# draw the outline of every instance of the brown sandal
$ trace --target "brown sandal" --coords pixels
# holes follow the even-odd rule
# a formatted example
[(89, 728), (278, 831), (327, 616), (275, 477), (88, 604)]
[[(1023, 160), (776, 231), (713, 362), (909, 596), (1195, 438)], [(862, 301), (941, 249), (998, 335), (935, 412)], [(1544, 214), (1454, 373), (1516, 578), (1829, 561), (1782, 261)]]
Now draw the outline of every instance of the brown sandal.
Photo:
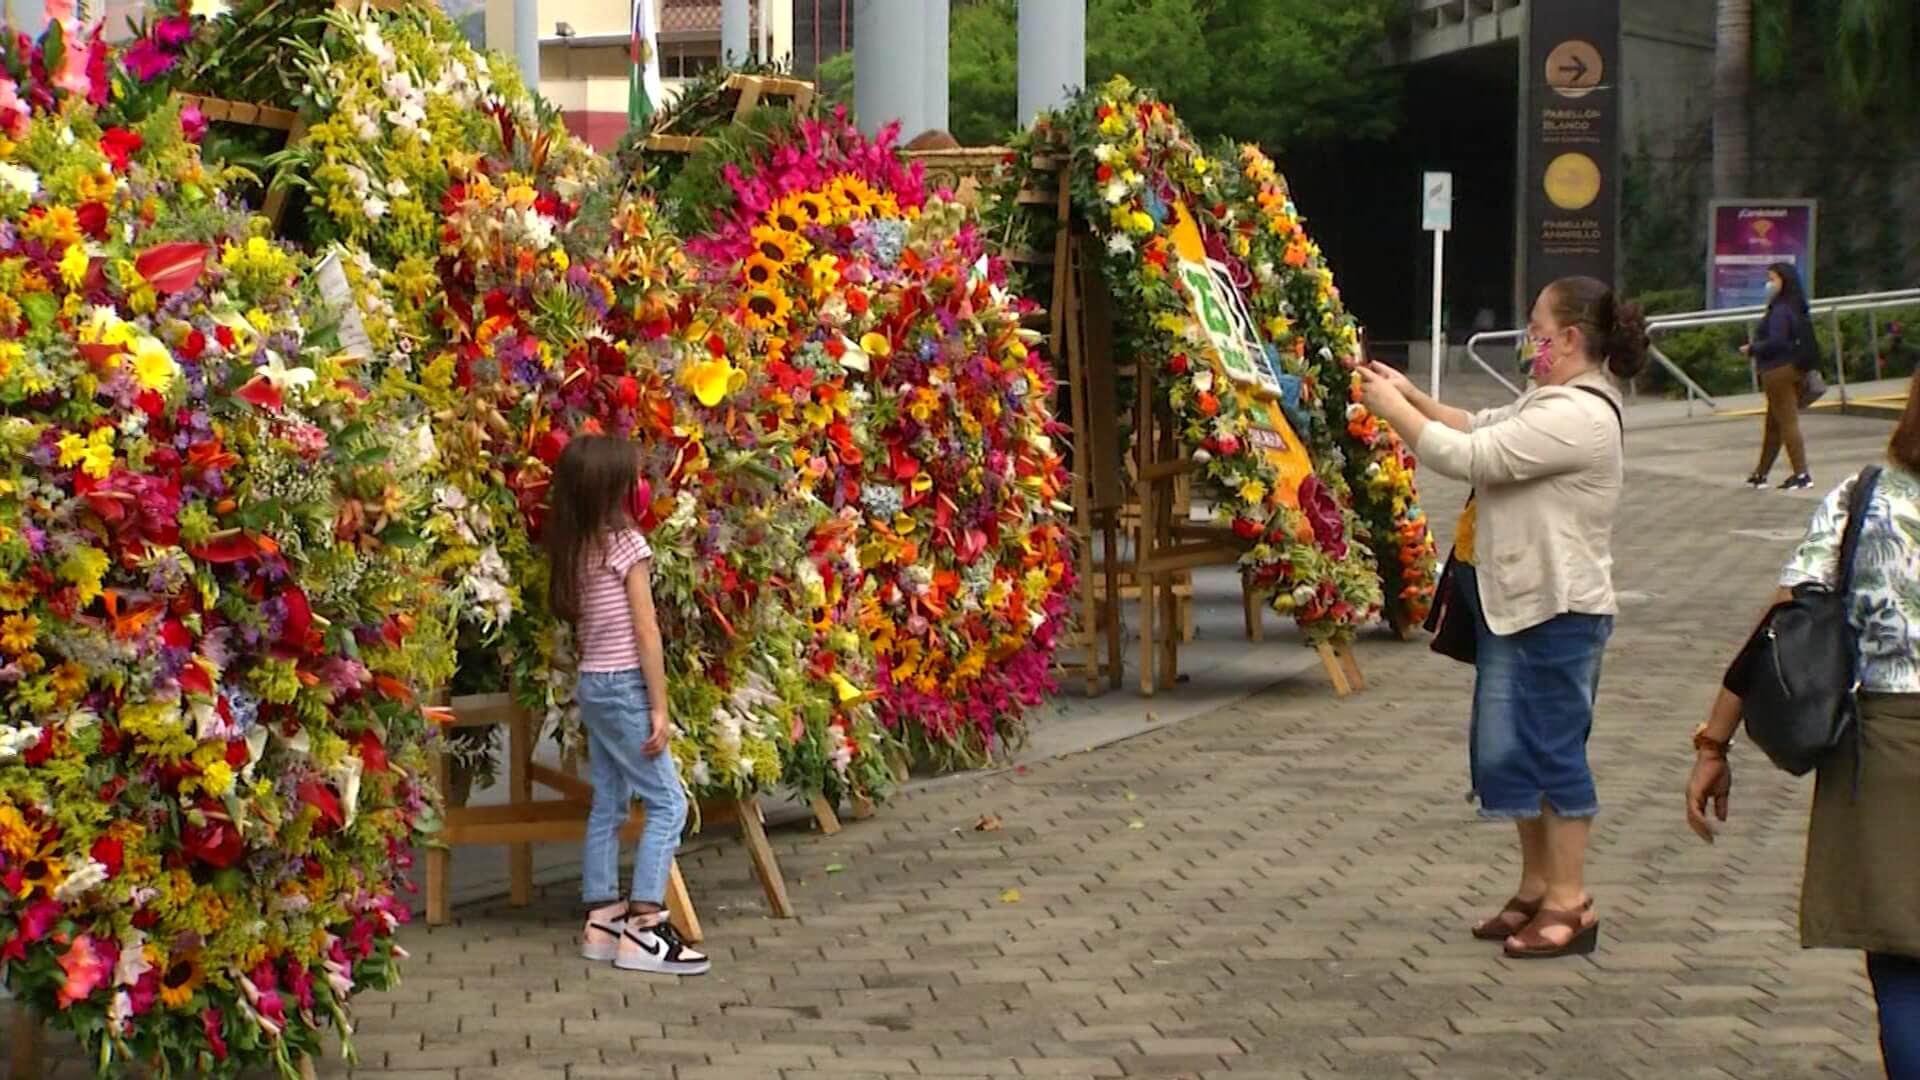
[[(1472, 933), (1477, 940), (1502, 941), (1525, 928), (1541, 911), (1542, 899), (1525, 900), (1516, 896), (1508, 900), (1499, 913), (1473, 926)], [(1516, 924), (1509, 920), (1510, 915), (1521, 915), (1521, 921)]]
[[(1544, 898), (1525, 901), (1517, 896), (1509, 899), (1498, 914), (1473, 926), (1471, 932), (1476, 939), (1486, 941), (1503, 941), (1524, 929), (1540, 912)], [(1592, 910), (1593, 898), (1589, 895), (1583, 903), (1583, 912)], [(1509, 914), (1519, 914), (1523, 919), (1516, 924), (1508, 920)]]
[[(1542, 909), (1527, 926), (1508, 940), (1505, 946), (1505, 956), (1516, 959), (1547, 959), (1578, 955), (1589, 955), (1596, 950), (1599, 937), (1599, 922), (1585, 923), (1587, 911), (1574, 912)], [(1563, 927), (1573, 932), (1571, 937), (1563, 944), (1553, 942), (1545, 938), (1541, 931), (1552, 927)]]

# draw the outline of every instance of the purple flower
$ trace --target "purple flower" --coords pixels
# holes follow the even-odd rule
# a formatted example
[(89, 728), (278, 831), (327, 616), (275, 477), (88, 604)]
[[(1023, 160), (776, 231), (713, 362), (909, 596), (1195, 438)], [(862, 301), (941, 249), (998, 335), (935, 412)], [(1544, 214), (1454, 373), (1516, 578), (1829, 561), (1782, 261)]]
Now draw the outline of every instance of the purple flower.
[(163, 46), (172, 51), (177, 51), (191, 39), (193, 32), (191, 18), (184, 16), (173, 16), (159, 21), (154, 27), (153, 36)]
[(177, 62), (177, 57), (163, 50), (151, 38), (141, 38), (124, 53), (123, 60), (126, 69), (140, 82), (150, 82), (173, 68)]

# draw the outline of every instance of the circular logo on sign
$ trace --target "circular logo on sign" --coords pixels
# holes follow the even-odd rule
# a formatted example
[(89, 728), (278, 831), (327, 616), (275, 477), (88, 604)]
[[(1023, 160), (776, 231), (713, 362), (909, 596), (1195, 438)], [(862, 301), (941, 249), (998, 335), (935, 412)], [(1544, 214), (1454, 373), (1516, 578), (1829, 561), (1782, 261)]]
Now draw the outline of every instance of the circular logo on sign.
[(1604, 63), (1597, 48), (1586, 41), (1576, 39), (1563, 42), (1548, 54), (1545, 73), (1548, 85), (1561, 95), (1570, 98), (1582, 97), (1600, 85), (1604, 74)]
[(1544, 188), (1548, 197), (1557, 208), (1570, 211), (1583, 209), (1593, 203), (1599, 195), (1601, 187), (1601, 171), (1596, 161), (1584, 154), (1571, 151), (1556, 158), (1547, 167), (1544, 177)]

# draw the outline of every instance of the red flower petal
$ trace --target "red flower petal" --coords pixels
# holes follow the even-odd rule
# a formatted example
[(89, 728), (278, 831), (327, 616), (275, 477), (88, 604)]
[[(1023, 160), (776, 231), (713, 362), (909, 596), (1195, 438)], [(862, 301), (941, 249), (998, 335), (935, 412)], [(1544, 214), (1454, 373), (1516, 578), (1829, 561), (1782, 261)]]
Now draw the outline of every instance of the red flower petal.
[(278, 387), (263, 374), (254, 377), (237, 392), (235, 396), (259, 408), (275, 411), (284, 409), (284, 396)]
[(156, 246), (138, 256), (135, 261), (135, 269), (158, 293), (169, 294), (180, 292), (193, 286), (204, 271), (213, 249), (210, 245), (190, 242), (173, 242)]

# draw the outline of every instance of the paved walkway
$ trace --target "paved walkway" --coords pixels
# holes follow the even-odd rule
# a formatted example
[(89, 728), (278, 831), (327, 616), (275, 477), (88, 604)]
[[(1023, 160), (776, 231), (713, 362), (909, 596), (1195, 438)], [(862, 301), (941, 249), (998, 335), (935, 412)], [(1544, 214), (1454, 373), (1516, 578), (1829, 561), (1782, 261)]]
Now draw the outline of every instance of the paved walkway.
[[(1878, 1078), (1871, 1008), (1855, 955), (1799, 951), (1793, 926), (1808, 788), (1739, 750), (1732, 826), (1711, 849), (1686, 832), (1680, 807), (1690, 732), (1814, 500), (1738, 489), (1756, 424), (1709, 423), (1631, 433), (1632, 476), (1617, 549), (1625, 606), (1609, 657), (1593, 753), (1606, 810), (1596, 830), (1591, 872), (1605, 938), (1592, 959), (1518, 964), (1466, 936), (1465, 924), (1506, 897), (1514, 872), (1510, 827), (1478, 821), (1463, 799), (1466, 671), (1415, 645), (1369, 640), (1358, 651), (1376, 689), (1345, 704), (1307, 675), (1183, 723), (1092, 752), (920, 788), (831, 839), (795, 830), (775, 833), (801, 919), (769, 921), (737, 845), (702, 849), (684, 862), (707, 926), (716, 974), (680, 983), (631, 977), (574, 958), (573, 887), (549, 889), (531, 910), (469, 905), (454, 928), (409, 930), (406, 986), (363, 1001), (359, 1075), (442, 1080), (670, 1077), (680, 1080), (973, 1076), (1379, 1078)], [(1871, 456), (1888, 429), (1875, 421), (1817, 418), (1810, 423), (1822, 485)], [(1432, 507), (1457, 506), (1459, 489), (1429, 480)], [(975, 831), (983, 814), (1004, 823), (999, 831)]]

